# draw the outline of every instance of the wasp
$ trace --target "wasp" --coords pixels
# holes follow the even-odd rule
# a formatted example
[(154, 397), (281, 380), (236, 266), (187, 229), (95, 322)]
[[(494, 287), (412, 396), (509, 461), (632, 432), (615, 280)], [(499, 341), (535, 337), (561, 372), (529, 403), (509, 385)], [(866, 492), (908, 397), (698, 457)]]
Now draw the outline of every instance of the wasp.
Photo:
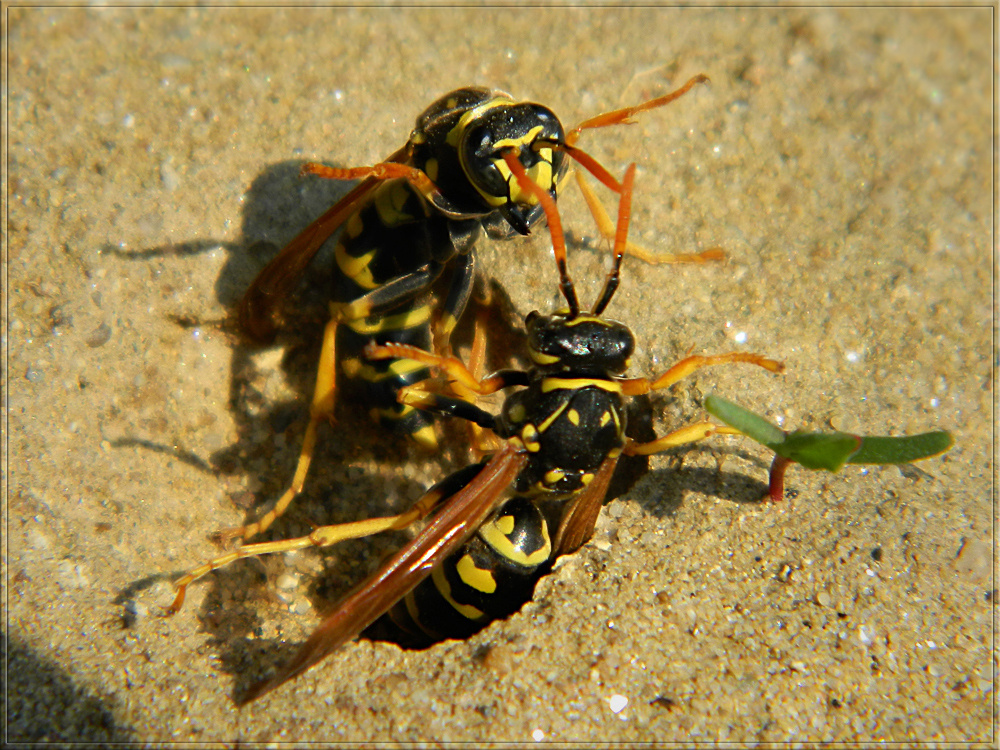
[[(309, 468), (320, 422), (332, 419), (338, 377), (354, 385), (375, 419), (432, 450), (438, 447), (430, 413), (398, 401), (396, 391), (430, 376), (427, 366), (406, 357), (375, 360), (364, 354), (367, 343), (404, 345), (447, 352), (449, 338), (470, 298), (476, 276), (475, 245), (483, 233), (500, 241), (527, 234), (546, 217), (534, 192), (524, 190), (514, 177), (503, 155), (513, 153), (531, 181), (555, 199), (566, 181), (570, 157), (611, 189), (621, 185), (593, 158), (574, 145), (584, 130), (630, 122), (638, 113), (666, 105), (708, 79), (700, 74), (666, 95), (588, 119), (567, 131), (549, 107), (515, 100), (507, 93), (480, 87), (461, 88), (438, 99), (419, 116), (405, 146), (375, 166), (340, 169), (313, 163), (304, 164), (303, 173), (339, 180), (362, 180), (348, 194), (294, 238), (256, 277), (239, 304), (240, 326), (258, 341), (272, 336), (279, 308), (321, 246), (343, 225), (334, 253), (335, 266), (329, 304), (330, 319), (325, 329), (310, 415), (293, 481), (272, 510), (250, 525), (222, 532), (222, 536), (248, 538), (268, 528), (301, 490)], [(652, 262), (700, 262), (721, 258), (718, 248), (695, 254), (653, 256), (631, 243), (627, 251)], [(603, 235), (613, 234), (613, 227), (602, 206), (578, 172), (578, 183)], [(432, 325), (431, 289), (439, 290), (444, 300)]]
[(522, 191), (535, 194), (548, 220), (565, 308), (547, 316), (534, 311), (526, 317), (528, 369), (503, 370), (481, 380), (455, 356), (438, 354), (403, 344), (367, 345), (365, 354), (372, 359), (412, 358), (481, 396), (512, 388), (497, 415), (423, 382), (400, 390), (398, 399), (421, 410), (470, 421), (489, 431), (496, 438), (496, 449), (489, 458), (457, 471), (430, 489), (410, 510), (397, 516), (319, 528), (306, 538), (247, 545), (196, 570), (179, 582), (179, 602), (189, 581), (240, 557), (328, 544), (390, 528), (403, 528), (427, 516), (427, 526), (369, 577), (351, 590), (276, 676), (251, 686), (239, 702), (250, 702), (296, 676), (375, 623), (404, 632), (416, 642), (469, 635), (493, 620), (515, 612), (531, 597), (535, 584), (558, 556), (573, 552), (591, 537), (614, 469), (621, 455), (649, 455), (720, 433), (738, 433), (706, 421), (690, 425), (643, 444), (626, 438), (626, 398), (665, 388), (705, 366), (742, 361), (779, 374), (784, 365), (756, 354), (735, 352), (720, 355), (687, 357), (656, 378), (624, 378), (636, 341), (629, 327), (602, 316), (618, 287), (627, 238), (635, 164), (614, 187), (621, 194), (614, 243), (614, 264), (590, 313), (582, 312), (567, 266), (564, 238), (555, 203), (547, 189), (535, 183), (513, 150), (502, 156)]

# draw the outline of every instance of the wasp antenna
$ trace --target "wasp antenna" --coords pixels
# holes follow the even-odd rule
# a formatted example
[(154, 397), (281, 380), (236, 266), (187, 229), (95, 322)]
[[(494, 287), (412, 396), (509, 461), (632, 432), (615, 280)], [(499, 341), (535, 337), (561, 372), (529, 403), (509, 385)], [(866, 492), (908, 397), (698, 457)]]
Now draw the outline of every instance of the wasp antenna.
[(612, 176), (610, 172), (593, 157), (584, 150), (567, 143), (563, 143), (553, 147), (563, 151), (568, 156), (573, 159), (589, 172), (600, 182), (614, 192), (621, 194), (623, 186)]
[(531, 179), (518, 158), (520, 149), (511, 148), (503, 151), (502, 156), (521, 189), (535, 196), (544, 209), (552, 240), (553, 250), (560, 276), (560, 289), (568, 304), (570, 320), (579, 316), (580, 308), (574, 285), (568, 271), (565, 241), (560, 219), (555, 202), (550, 193)]
[(633, 162), (626, 170), (622, 183), (622, 190), (619, 203), (619, 210), (613, 249), (615, 257), (612, 269), (608, 273), (603, 289), (592, 311), (594, 315), (601, 315), (611, 300), (619, 285), (621, 267), (627, 243), (628, 230), (630, 219), (631, 199), (636, 166)]

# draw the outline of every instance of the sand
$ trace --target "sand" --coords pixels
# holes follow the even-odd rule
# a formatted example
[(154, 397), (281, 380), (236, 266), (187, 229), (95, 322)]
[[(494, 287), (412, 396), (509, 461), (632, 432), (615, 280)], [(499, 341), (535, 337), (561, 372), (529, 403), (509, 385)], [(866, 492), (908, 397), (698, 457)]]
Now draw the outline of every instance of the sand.
[[(255, 743), (351, 741), (637, 743), (992, 743), (994, 735), (993, 420), (993, 17), (990, 9), (360, 8), (15, 8), (7, 9), (6, 333), (8, 413), (4, 552), (9, 740)], [(699, 72), (713, 82), (631, 127), (586, 134), (581, 143), (616, 173), (638, 162), (632, 238), (652, 249), (679, 253), (724, 247), (725, 264), (673, 266), (626, 261), (621, 290), (607, 311), (638, 334), (632, 374), (656, 374), (688, 352), (759, 351), (788, 364), (783, 377), (740, 366), (705, 370), (643, 406), (659, 434), (705, 416), (699, 405), (708, 392), (732, 398), (790, 429), (845, 429), (874, 435), (953, 430), (955, 449), (912, 468), (851, 466), (836, 475), (791, 468), (785, 503), (761, 503), (770, 456), (751, 442), (725, 438), (650, 461), (650, 470), (604, 508), (594, 539), (541, 582), (530, 605), (472, 638), (413, 653), (366, 640), (349, 645), (303, 676), (242, 711), (232, 696), (290, 654), (341, 592), (406, 539), (400, 535), (239, 562), (194, 585), (180, 614), (163, 619), (173, 578), (218, 552), (207, 536), (266, 510), (292, 476), (307, 413), (322, 309), (306, 293), (299, 325), (266, 350), (250, 348), (223, 323), (265, 259), (344, 191), (336, 184), (296, 176), (304, 159), (344, 166), (374, 163), (402, 145), (419, 111), (444, 91), (474, 82), (552, 106), (565, 123), (667, 91)], [(321, 430), (317, 464), (302, 500), (275, 526), (273, 539), (307, 534), (312, 525), (393, 513), (464, 460), (454, 432), (439, 456), (424, 457), (354, 413)], [(483, 243), (481, 266), (511, 297), (512, 318), (559, 302), (546, 234), (523, 243)], [(560, 202), (575, 242), (570, 261), (583, 300), (594, 299), (608, 259), (574, 188)]]

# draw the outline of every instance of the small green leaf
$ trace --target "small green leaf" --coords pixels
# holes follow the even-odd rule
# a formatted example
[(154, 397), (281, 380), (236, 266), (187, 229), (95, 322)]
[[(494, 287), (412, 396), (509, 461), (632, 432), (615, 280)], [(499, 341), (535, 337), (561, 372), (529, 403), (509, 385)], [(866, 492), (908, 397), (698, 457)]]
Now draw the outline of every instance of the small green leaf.
[(705, 409), (725, 423), (772, 450), (779, 456), (810, 469), (825, 469), (835, 473), (846, 463), (859, 464), (902, 464), (944, 453), (953, 446), (953, 437), (947, 431), (938, 431), (903, 437), (871, 436), (867, 437), (838, 432), (822, 433), (798, 431), (787, 433), (760, 416), (716, 395), (709, 395), (705, 400)]
[(705, 398), (704, 406), (706, 411), (738, 430), (752, 439), (778, 452), (778, 447), (785, 441), (786, 433), (762, 417), (742, 407), (719, 396), (711, 395)]
[(863, 437), (860, 448), (847, 461), (853, 464), (903, 464), (937, 455), (950, 449), (954, 443), (952, 435), (946, 431), (935, 431), (912, 436), (891, 437), (885, 436), (873, 436)]
[(775, 452), (809, 469), (823, 469), (833, 472), (838, 471), (859, 449), (863, 441), (860, 437), (846, 433), (814, 433), (797, 431), (787, 434), (785, 442)]

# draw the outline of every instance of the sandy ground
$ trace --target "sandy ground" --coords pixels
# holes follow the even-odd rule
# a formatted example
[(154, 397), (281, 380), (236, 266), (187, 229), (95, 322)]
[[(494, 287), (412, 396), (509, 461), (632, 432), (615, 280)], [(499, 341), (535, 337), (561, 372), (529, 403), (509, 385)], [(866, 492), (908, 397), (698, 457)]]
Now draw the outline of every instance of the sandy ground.
[[(4, 542), (9, 739), (168, 742), (393, 741), (563, 742), (993, 742), (995, 707), (991, 298), (993, 251), (991, 10), (684, 9), (11, 9), (7, 9), (7, 497)], [(266, 509), (290, 478), (301, 440), (321, 321), (308, 314), (271, 349), (249, 349), (221, 323), (265, 259), (341, 194), (343, 186), (295, 177), (303, 159), (351, 166), (379, 161), (403, 143), (417, 114), (439, 94), (469, 82), (495, 86), (550, 105), (567, 123), (665, 91), (701, 71), (713, 82), (629, 128), (587, 134), (582, 143), (615, 172), (639, 162), (633, 238), (656, 250), (726, 249), (725, 264), (676, 267), (627, 262), (622, 289), (608, 311), (638, 334), (634, 374), (659, 372), (686, 352), (759, 351), (788, 363), (781, 378), (741, 366), (704, 371), (647, 406), (659, 433), (702, 417), (700, 398), (717, 391), (793, 428), (842, 428), (876, 435), (952, 429), (955, 449), (913, 468), (849, 468), (836, 475), (791, 469), (786, 503), (761, 504), (769, 457), (763, 449), (731, 438), (660, 458), (602, 513), (594, 539), (544, 580), (524, 611), (470, 639), (412, 653), (368, 640), (349, 645), (303, 677), (241, 711), (231, 696), (284, 658), (315, 626), (319, 613), (404, 536), (237, 563), (192, 587), (187, 606), (173, 619), (156, 616), (172, 596), (171, 579), (217, 552), (207, 535)], [(350, 413), (321, 434), (318, 467), (300, 504), (274, 528), (274, 538), (307, 534), (311, 525), (390, 513), (462, 461), (456, 445), (427, 460)], [(544, 233), (534, 241), (482, 247), (482, 269), (508, 290), (516, 314), (556, 304), (555, 275)], [(593, 299), (606, 262), (579, 197), (571, 190), (562, 206), (580, 249), (570, 259), (584, 300)]]

